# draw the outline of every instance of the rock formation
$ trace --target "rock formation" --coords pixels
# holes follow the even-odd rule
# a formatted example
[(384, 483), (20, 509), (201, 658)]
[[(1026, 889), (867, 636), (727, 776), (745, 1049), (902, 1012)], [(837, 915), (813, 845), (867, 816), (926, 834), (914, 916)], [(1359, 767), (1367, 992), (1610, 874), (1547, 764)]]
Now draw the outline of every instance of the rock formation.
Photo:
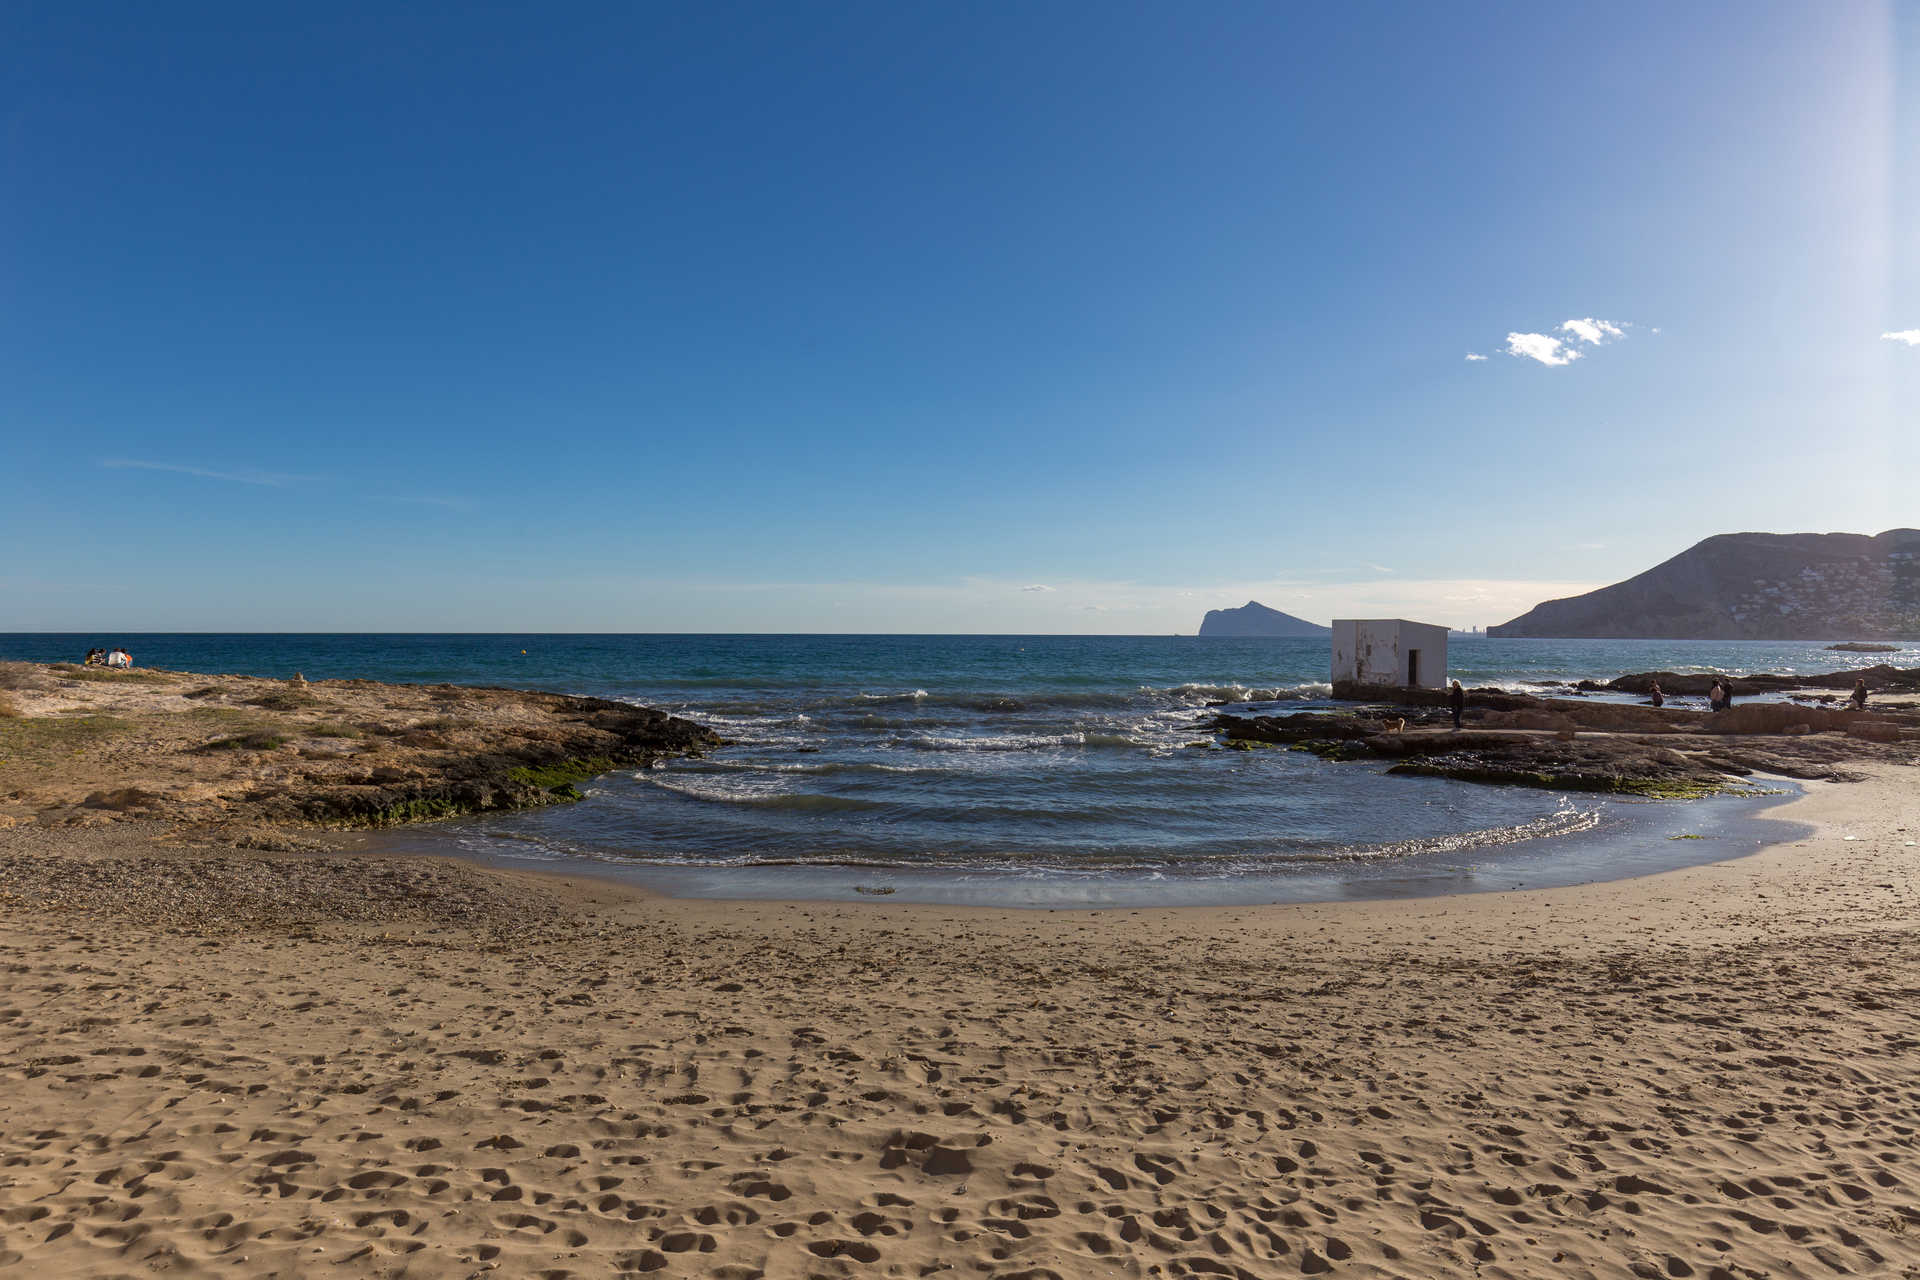
[(1838, 635), (1873, 638), (1920, 637), (1920, 529), (1893, 529), (1877, 535), (1736, 533), (1710, 537), (1670, 560), (1628, 580), (1578, 597), (1544, 602), (1519, 618), (1487, 630), (1494, 637), (1780, 640), (1828, 639)]
[(467, 813), (528, 808), (581, 799), (578, 784), (615, 769), (642, 768), (670, 757), (701, 754), (723, 743), (710, 729), (657, 710), (593, 698), (451, 685), (400, 685), (361, 680), (288, 681), (146, 669), (116, 672), (59, 664), (0, 663), (0, 686), (7, 689), (16, 714), (0, 720), (0, 829), (26, 822), (44, 826), (89, 825), (129, 818), (156, 820), (235, 843), (257, 842), (259, 826), (378, 827)]
[(1212, 610), (1206, 614), (1198, 633), (1201, 637), (1318, 638), (1330, 636), (1330, 628), (1309, 622), (1250, 600), (1245, 606), (1230, 609)]

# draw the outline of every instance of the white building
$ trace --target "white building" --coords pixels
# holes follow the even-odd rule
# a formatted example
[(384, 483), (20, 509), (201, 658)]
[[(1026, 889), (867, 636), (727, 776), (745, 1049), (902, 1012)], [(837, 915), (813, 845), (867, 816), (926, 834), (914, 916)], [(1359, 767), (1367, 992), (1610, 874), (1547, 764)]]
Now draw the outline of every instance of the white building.
[(1337, 620), (1332, 621), (1332, 681), (1366, 685), (1435, 688), (1445, 688), (1448, 672), (1447, 627), (1399, 619)]

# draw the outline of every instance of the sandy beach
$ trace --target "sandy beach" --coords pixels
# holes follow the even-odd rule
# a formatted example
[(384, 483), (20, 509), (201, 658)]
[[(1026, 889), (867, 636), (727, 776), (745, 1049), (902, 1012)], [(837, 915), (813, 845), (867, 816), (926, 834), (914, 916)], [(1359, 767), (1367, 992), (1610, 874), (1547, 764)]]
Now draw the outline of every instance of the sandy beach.
[(610, 884), (494, 872), (447, 860), (179, 848), (142, 824), (0, 831), (0, 1268), (47, 1275), (712, 1276), (1677, 1276), (1920, 1275), (1920, 951), (1920, 822), (1910, 771), (1870, 765), (1868, 782), (1818, 784), (1780, 812), (1816, 834), (1737, 861), (1567, 890), (1316, 906), (1066, 912), (659, 900)]
[(4, 17), (0, 222), (0, 1280), (1920, 1280), (1920, 0), (1514, 5), (1221, 3), (12, 4)]

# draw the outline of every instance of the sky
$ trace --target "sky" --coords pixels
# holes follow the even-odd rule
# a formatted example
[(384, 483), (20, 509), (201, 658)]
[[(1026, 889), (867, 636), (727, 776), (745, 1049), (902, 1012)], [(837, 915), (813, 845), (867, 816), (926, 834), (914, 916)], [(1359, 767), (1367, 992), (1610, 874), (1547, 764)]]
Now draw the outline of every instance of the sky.
[(1718, 532), (1878, 531), (1920, 519), (1920, 6), (1861, 0), (1721, 4), (1365, 4), (9, 5), (0, 17), (0, 630), (1191, 633), (1206, 610), (1255, 600), (1313, 620), (1383, 614), (1480, 627), (1639, 572)]

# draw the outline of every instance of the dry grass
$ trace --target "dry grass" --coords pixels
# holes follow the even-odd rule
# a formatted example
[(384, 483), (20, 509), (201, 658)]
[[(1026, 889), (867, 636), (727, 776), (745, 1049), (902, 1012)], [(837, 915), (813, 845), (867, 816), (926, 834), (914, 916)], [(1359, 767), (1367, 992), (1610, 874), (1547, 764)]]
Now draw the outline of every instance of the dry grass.
[(0, 694), (0, 718), (19, 718), (22, 714), (13, 701), (4, 694)]
[(293, 711), (319, 705), (321, 700), (307, 692), (295, 689), (279, 689), (245, 700), (246, 704), (276, 711)]
[(49, 669), (60, 678), (69, 681), (95, 683), (107, 683), (125, 681), (140, 683), (169, 683), (178, 678), (170, 673), (151, 670), (88, 667), (68, 663), (54, 665)]
[(19, 717), (0, 721), (0, 758), (15, 757), (25, 760), (47, 762), (61, 759), (109, 739), (127, 736), (139, 728), (135, 722), (112, 716), (85, 714), (66, 718), (44, 717)]
[(25, 690), (49, 689), (52, 685), (41, 667), (35, 664), (20, 662), (0, 663), (0, 689)]

